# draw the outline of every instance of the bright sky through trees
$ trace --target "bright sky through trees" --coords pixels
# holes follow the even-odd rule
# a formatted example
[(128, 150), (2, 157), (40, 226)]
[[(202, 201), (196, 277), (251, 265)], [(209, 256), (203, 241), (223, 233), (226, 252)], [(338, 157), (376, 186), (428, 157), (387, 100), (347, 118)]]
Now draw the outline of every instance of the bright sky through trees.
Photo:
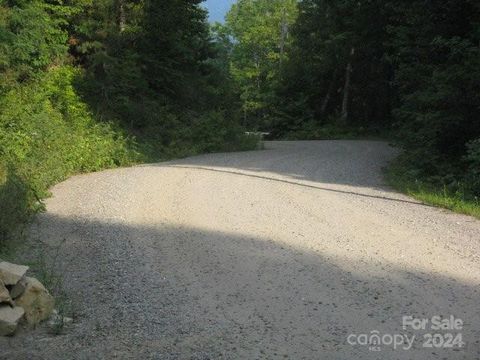
[(203, 5), (208, 9), (209, 13), (209, 20), (212, 22), (218, 21), (223, 23), (225, 14), (226, 14), (232, 5), (236, 0), (206, 0)]

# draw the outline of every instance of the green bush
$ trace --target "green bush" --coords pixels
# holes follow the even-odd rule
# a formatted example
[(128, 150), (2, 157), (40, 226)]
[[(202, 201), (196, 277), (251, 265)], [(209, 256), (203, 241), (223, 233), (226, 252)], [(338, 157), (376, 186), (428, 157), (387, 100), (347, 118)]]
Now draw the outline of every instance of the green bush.
[(375, 133), (362, 127), (348, 126), (341, 126), (337, 124), (337, 117), (331, 116), (326, 123), (321, 123), (320, 121), (312, 120), (306, 120), (302, 123), (286, 132), (280, 135), (280, 138), (288, 140), (325, 140), (348, 139), (357, 139), (363, 136), (371, 136)]
[(221, 151), (243, 151), (256, 149), (261, 140), (259, 136), (244, 134), (238, 123), (229, 119), (223, 112), (211, 111), (199, 116), (193, 121), (191, 142), (196, 145), (195, 151), (199, 153)]
[(141, 153), (151, 161), (155, 161), (189, 156), (202, 153), (217, 152), (244, 151), (258, 149), (262, 138), (254, 135), (247, 135), (238, 123), (229, 119), (222, 111), (213, 111), (202, 113), (190, 112), (186, 113), (176, 112), (166, 107), (158, 107), (154, 113), (155, 117), (138, 136)]
[(40, 199), (46, 196), (49, 187), (73, 174), (129, 164), (139, 159), (139, 155), (134, 149), (134, 143), (111, 124), (95, 122), (92, 115), (76, 93), (73, 84), (75, 77), (80, 75), (79, 71), (69, 67), (58, 67), (51, 69), (36, 81), (15, 87), (6, 93), (0, 100), (0, 164), (1, 168), (0, 185), (1, 214), (0, 227), (0, 244), (4, 242), (15, 229), (14, 225), (23, 222), (30, 212), (35, 211)]

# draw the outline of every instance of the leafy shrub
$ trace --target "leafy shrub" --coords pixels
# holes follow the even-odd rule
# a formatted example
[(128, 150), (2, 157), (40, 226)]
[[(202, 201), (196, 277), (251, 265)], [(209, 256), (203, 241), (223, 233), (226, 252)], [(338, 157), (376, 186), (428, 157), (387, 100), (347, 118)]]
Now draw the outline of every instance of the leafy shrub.
[(0, 2), (0, 92), (12, 87), (18, 82), (22, 82), (35, 76), (37, 72), (42, 70), (54, 63), (60, 62), (67, 50), (68, 35), (62, 28), (62, 17), (52, 15), (61, 8), (64, 13), (67, 6), (50, 5), (42, 1), (25, 1), (13, 0), (8, 2)]
[(229, 120), (223, 112), (215, 111), (211, 111), (200, 116), (193, 121), (191, 142), (196, 145), (196, 153), (220, 151), (242, 151), (256, 149), (261, 139), (259, 136), (244, 134), (241, 128), (236, 121)]
[(212, 111), (203, 113), (189, 112), (180, 113), (166, 107), (157, 107), (154, 113), (155, 117), (143, 130), (139, 135), (138, 139), (141, 152), (151, 161), (183, 157), (201, 153), (218, 152), (243, 151), (257, 149), (261, 141), (259, 136), (245, 134), (241, 126), (236, 122), (230, 119), (221, 111)]
[(324, 124), (319, 123), (318, 121), (312, 120), (305, 121), (301, 126), (296, 127), (296, 128), (284, 133), (281, 137), (287, 140), (324, 140), (347, 139), (355, 139), (362, 136), (371, 135), (372, 131), (366, 131), (363, 127), (345, 126), (340, 126), (336, 124), (335, 120), (329, 119), (328, 123)]
[(0, 180), (1, 217), (0, 226), (0, 245), (8, 237), (8, 233), (14, 230), (14, 225), (24, 221), (30, 212), (34, 210), (40, 198), (47, 196), (47, 189), (55, 183), (64, 179), (72, 174), (129, 164), (139, 158), (133, 143), (111, 124), (95, 122), (91, 114), (76, 93), (72, 84), (79, 71), (69, 67), (57, 67), (49, 70), (37, 81), (18, 86), (7, 92), (0, 100), (0, 162), (3, 174)]

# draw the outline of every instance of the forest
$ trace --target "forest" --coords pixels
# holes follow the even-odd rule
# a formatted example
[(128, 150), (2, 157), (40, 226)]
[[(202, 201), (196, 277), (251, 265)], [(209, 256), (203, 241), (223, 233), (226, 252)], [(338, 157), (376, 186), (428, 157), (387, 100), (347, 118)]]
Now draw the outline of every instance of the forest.
[(307, 140), (373, 138), (388, 139), (404, 151), (386, 172), (393, 185), (426, 201), (468, 213), (479, 214), (480, 178), (480, 2), (473, 0), (300, 0), (238, 0), (227, 14), (225, 23), (208, 24), (206, 11), (199, 0), (0, 0), (0, 215), (0, 244), (17, 235), (19, 225), (41, 208), (50, 186), (74, 174), (207, 152), (247, 150), (257, 147), (258, 137), (245, 135), (245, 131), (269, 132), (269, 138)]

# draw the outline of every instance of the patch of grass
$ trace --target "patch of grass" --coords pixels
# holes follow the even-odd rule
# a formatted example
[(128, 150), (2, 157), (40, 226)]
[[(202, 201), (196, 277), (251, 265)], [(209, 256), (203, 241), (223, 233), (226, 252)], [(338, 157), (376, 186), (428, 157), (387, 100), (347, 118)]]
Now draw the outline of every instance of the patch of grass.
[(49, 291), (55, 299), (55, 310), (48, 322), (50, 332), (55, 335), (59, 335), (64, 331), (66, 323), (65, 319), (71, 319), (72, 322), (76, 317), (76, 313), (75, 304), (65, 291), (64, 284), (64, 277), (62, 273), (57, 270), (58, 261), (60, 257), (60, 251), (65, 242), (63, 242), (53, 247), (47, 245), (39, 242), (37, 249), (31, 249), (31, 254), (32, 260), (24, 262), (30, 267), (29, 272), (41, 282)]
[(386, 179), (390, 186), (401, 192), (405, 193), (410, 196), (425, 203), (450, 210), (458, 213), (472, 216), (480, 219), (480, 199), (472, 195), (459, 184), (454, 187), (450, 186), (435, 184), (414, 176), (411, 171), (402, 159), (398, 159), (391, 163), (386, 170)]
[(59, 335), (63, 333), (65, 329), (65, 325), (69, 322), (74, 321), (76, 314), (75, 308), (71, 299), (70, 299), (63, 290), (60, 294), (55, 294), (55, 303), (56, 309), (49, 322), (50, 332), (55, 335)]

